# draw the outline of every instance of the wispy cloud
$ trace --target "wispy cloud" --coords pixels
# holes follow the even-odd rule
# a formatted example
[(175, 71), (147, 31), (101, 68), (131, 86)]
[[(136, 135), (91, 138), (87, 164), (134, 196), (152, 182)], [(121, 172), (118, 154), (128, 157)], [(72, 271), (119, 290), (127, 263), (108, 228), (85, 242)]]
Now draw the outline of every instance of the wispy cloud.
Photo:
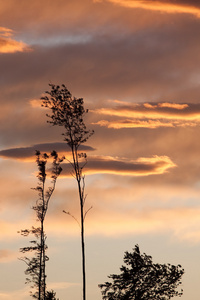
[[(130, 234), (146, 234), (151, 232), (157, 233), (169, 231), (176, 237), (180, 240), (186, 240), (194, 242), (200, 241), (200, 232), (197, 228), (197, 224), (200, 224), (199, 209), (195, 208), (183, 208), (165, 208), (145, 209), (140, 211), (133, 209), (127, 209), (122, 212), (109, 213), (105, 213), (100, 217), (96, 220), (92, 226), (88, 226), (91, 234), (95, 232), (104, 234), (109, 235), (117, 235)], [(195, 241), (191, 238), (195, 236)]]
[(105, 126), (109, 128), (119, 129), (124, 128), (148, 128), (152, 129), (160, 127), (173, 127), (175, 126), (171, 123), (164, 122), (152, 120), (143, 121), (139, 120), (131, 120), (130, 119), (126, 120), (112, 121), (102, 120), (95, 123), (96, 125)]
[(24, 43), (25, 42), (15, 40), (11, 38), (13, 35), (13, 30), (4, 27), (0, 27), (0, 53), (7, 53), (24, 52), (31, 51), (31, 47)]
[[(176, 13), (183, 14), (191, 14), (199, 18), (200, 16), (200, 11), (199, 4), (195, 1), (183, 1), (177, 1), (175, 4), (174, 1), (167, 0), (161, 1), (157, 0), (159, 1), (148, 0), (150, 1), (142, 0), (106, 0), (114, 4), (130, 8), (140, 8), (148, 10), (157, 11), (173, 14)], [(105, 1), (103, 0), (99, 0), (95, 2), (100, 2)]]
[[(112, 120), (101, 120), (93, 124), (104, 126), (117, 129), (124, 128), (148, 128), (152, 129), (160, 127), (177, 127), (192, 126), (196, 126), (200, 124), (200, 104), (183, 104), (175, 103), (161, 102), (159, 103), (145, 103), (134, 105), (131, 104), (127, 105), (120, 105), (115, 107), (111, 107), (98, 109), (95, 112), (101, 115), (107, 115), (112, 117)], [(120, 118), (124, 117), (126, 119), (118, 119), (120, 116)], [(113, 117), (117, 117), (117, 119), (113, 120)]]
[[(177, 239), (180, 241), (189, 241), (193, 243), (198, 243), (200, 240), (200, 230), (198, 229), (200, 224), (200, 209), (195, 207), (194, 208), (177, 206), (173, 207), (148, 207), (148, 205), (144, 208), (139, 209), (129, 205), (119, 205), (119, 203), (111, 206), (107, 203), (104, 207), (100, 206), (95, 206), (95, 210), (87, 217), (87, 235), (115, 236), (118, 237), (131, 234), (133, 235), (158, 234), (162, 233), (165, 234), (169, 233), (172, 237)], [(78, 236), (78, 227), (76, 223), (72, 218), (59, 214), (60, 217), (53, 217), (47, 224), (47, 230), (52, 234), (59, 235), (61, 238), (63, 235)]]

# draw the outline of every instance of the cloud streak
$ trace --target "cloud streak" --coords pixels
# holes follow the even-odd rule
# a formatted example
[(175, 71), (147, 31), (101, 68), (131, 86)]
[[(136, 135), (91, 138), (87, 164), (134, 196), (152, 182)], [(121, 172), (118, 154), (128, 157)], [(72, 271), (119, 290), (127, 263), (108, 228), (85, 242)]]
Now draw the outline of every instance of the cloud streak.
[[(86, 165), (83, 171), (87, 174), (109, 174), (125, 176), (146, 176), (156, 174), (164, 174), (167, 170), (176, 166), (169, 157), (165, 156), (156, 156), (151, 157), (141, 157), (135, 160), (130, 160), (117, 158), (109, 156), (91, 156)], [(70, 154), (71, 150), (68, 147), (66, 143), (45, 143), (43, 144), (37, 144), (30, 147), (13, 148), (2, 150), (0, 152), (0, 157), (7, 159), (14, 159), (26, 161), (33, 161), (35, 158), (35, 151), (37, 150), (48, 153), (54, 150), (61, 154)], [(70, 163), (63, 163), (62, 166), (63, 170), (61, 176), (65, 177), (71, 176), (72, 168)], [(82, 145), (80, 148), (80, 151), (94, 151), (95, 149), (89, 146)]]
[[(168, 169), (172, 168), (176, 166), (169, 157), (165, 156), (155, 156), (147, 158), (143, 157), (139, 158), (136, 160), (128, 160), (107, 156), (109, 157), (97, 156), (92, 156), (88, 161), (83, 171), (87, 174), (109, 174), (125, 176), (146, 176), (151, 175), (162, 174), (169, 170)], [(72, 169), (70, 164), (62, 164), (63, 170), (61, 176), (71, 176)]]
[[(0, 157), (5, 158), (17, 159), (24, 160), (31, 160), (35, 159), (35, 151), (38, 150), (42, 152), (46, 152), (48, 153), (54, 150), (58, 152), (63, 154), (71, 152), (71, 151), (67, 144), (63, 142), (59, 142), (55, 143), (50, 143), (36, 144), (32, 146), (28, 147), (11, 148), (9, 149), (0, 150)], [(81, 145), (80, 148), (81, 151), (92, 151), (95, 149), (89, 146)]]
[[(155, 1), (149, 0), (151, 1), (137, 0), (106, 0), (114, 4), (125, 7), (130, 8), (139, 8), (149, 10), (162, 12), (172, 14), (191, 14), (199, 18), (200, 16), (200, 11), (199, 4), (197, 4), (197, 1), (179, 1), (175, 3), (171, 1)], [(95, 2), (103, 2), (100, 0), (98, 1)]]
[(124, 128), (148, 128), (152, 129), (162, 127), (178, 127), (195, 126), (200, 125), (200, 104), (183, 104), (175, 103), (162, 102), (158, 103), (148, 103), (138, 104), (120, 105), (115, 107), (101, 108), (96, 110), (95, 112), (101, 115), (107, 115), (113, 117), (125, 117), (125, 119), (118, 120), (101, 120), (93, 124), (104, 126), (117, 129)]

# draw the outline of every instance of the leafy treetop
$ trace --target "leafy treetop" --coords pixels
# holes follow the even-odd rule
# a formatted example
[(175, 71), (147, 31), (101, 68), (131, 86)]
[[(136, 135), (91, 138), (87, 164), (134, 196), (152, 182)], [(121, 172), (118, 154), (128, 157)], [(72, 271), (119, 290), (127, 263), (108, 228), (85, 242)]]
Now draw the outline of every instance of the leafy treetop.
[(181, 265), (176, 266), (168, 264), (154, 264), (152, 261), (152, 257), (145, 254), (141, 254), (138, 245), (136, 245), (132, 253), (125, 252), (124, 260), (125, 266), (124, 265), (120, 268), (121, 274), (117, 275), (113, 274), (107, 277), (112, 278), (112, 282), (107, 282), (104, 284), (100, 284), (99, 286), (102, 290), (103, 300), (166, 300), (171, 298), (175, 296), (181, 296), (183, 292), (182, 289), (180, 292), (175, 289), (181, 284), (181, 278), (184, 273), (184, 269), (182, 269)]
[(78, 98), (72, 97), (72, 95), (69, 91), (64, 84), (60, 86), (59, 85), (49, 84), (52, 90), (44, 92), (47, 96), (41, 97), (42, 102), (42, 106), (51, 109), (52, 113), (46, 115), (52, 120), (48, 122), (54, 125), (64, 126), (65, 130), (64, 134), (65, 140), (71, 148), (75, 147), (77, 149), (81, 144), (86, 142), (89, 137), (95, 132), (87, 129), (83, 119), (85, 114), (89, 111), (84, 109), (84, 103), (83, 98)]

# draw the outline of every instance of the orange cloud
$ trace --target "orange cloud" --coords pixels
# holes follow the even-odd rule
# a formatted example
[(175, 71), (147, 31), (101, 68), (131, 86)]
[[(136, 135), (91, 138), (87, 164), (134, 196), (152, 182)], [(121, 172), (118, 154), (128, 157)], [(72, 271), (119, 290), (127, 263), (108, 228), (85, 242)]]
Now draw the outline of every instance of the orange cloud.
[(143, 103), (144, 107), (154, 109), (156, 106), (157, 108), (157, 105), (153, 105), (149, 103), (144, 103), (144, 105)]
[[(127, 234), (140, 234), (155, 233), (166, 232), (168, 231), (173, 232), (173, 235), (181, 240), (189, 240), (196, 242), (200, 241), (200, 230), (196, 229), (195, 225), (200, 224), (200, 210), (195, 208), (156, 208), (154, 209), (144, 209), (140, 211), (132, 209), (126, 209), (121, 212), (112, 212), (103, 213), (94, 219), (94, 217), (90, 216), (87, 221), (89, 223), (87, 231), (91, 234), (100, 234), (113, 236), (117, 236)], [(191, 237), (195, 235), (196, 239), (195, 241)]]
[(197, 123), (193, 122), (176, 121), (174, 122), (165, 122), (158, 120), (150, 120), (144, 121), (138, 120), (134, 120), (112, 121), (111, 121), (102, 120), (95, 123), (92, 124), (94, 124), (102, 126), (106, 126), (106, 127), (115, 129), (130, 128), (146, 128), (153, 129), (163, 127), (174, 127), (193, 127), (197, 126)]
[(11, 29), (3, 27), (0, 27), (0, 37), (3, 37), (1, 36), (5, 37), (9, 37), (13, 35), (13, 31)]
[[(169, 157), (165, 156), (155, 156), (147, 158), (142, 157), (135, 160), (128, 160), (110, 157), (110, 156), (106, 157), (100, 156), (91, 156), (87, 163), (84, 169), (84, 173), (89, 174), (109, 174), (125, 176), (145, 176), (165, 173), (168, 169), (176, 166), (170, 159)], [(61, 176), (71, 176), (72, 169), (70, 164), (63, 164), (62, 166), (63, 170)]]
[[(136, 106), (129, 105), (125, 106), (119, 106), (115, 108), (103, 108), (96, 110), (97, 113), (107, 115), (122, 117), (138, 118), (142, 119), (143, 118), (159, 119), (157, 118), (164, 119), (182, 119), (193, 120), (200, 119), (200, 108), (199, 104), (198, 107), (197, 111), (191, 109), (185, 110), (190, 107), (188, 106), (184, 107), (186, 108), (178, 109), (173, 105), (170, 106), (159, 104), (156, 106), (154, 106), (154, 110), (152, 112), (152, 107), (147, 107), (146, 103), (144, 107), (144, 105)], [(165, 110), (164, 108), (170, 108)], [(179, 112), (181, 111), (182, 113)]]
[(12, 34), (13, 36), (13, 31), (10, 29), (2, 27), (0, 27), (0, 53), (8, 53), (23, 52), (30, 51), (31, 49), (29, 46), (21, 41), (17, 41), (13, 39), (11, 39)]
[(154, 109), (158, 107), (161, 107), (172, 108), (181, 110), (186, 108), (190, 106), (187, 104), (170, 103), (168, 102), (163, 102), (161, 103), (156, 104), (144, 103), (143, 105), (144, 107)]
[(124, 117), (127, 119), (113, 120), (101, 120), (93, 124), (104, 126), (117, 129), (122, 128), (150, 128), (152, 129), (160, 127), (176, 127), (193, 126), (200, 125), (200, 104), (184, 104), (174, 103), (162, 102), (160, 103), (148, 103), (138, 104), (120, 105), (116, 107), (112, 107), (97, 109), (95, 112), (101, 115), (108, 115), (114, 117)]
[[(200, 216), (200, 209), (198, 208), (177, 207), (167, 208), (152, 208), (148, 207), (141, 209), (134, 208), (124, 205), (116, 206), (112, 203), (111, 207), (107, 204), (97, 207), (87, 216), (86, 229), (86, 234), (90, 236), (92, 235), (111, 236), (117, 237), (132, 234), (132, 235), (151, 234), (170, 233), (176, 239), (189, 241), (195, 243), (200, 241)], [(58, 214), (49, 216), (49, 218), (46, 224), (46, 229), (49, 234), (51, 234), (62, 237), (66, 235), (69, 236), (79, 236), (79, 227), (72, 217), (59, 212), (59, 218)]]
[[(200, 16), (200, 9), (194, 5), (193, 5), (189, 3), (184, 5), (180, 3), (181, 4), (176, 3), (178, 4), (171, 3), (171, 1), (156, 1), (148, 0), (150, 1), (140, 0), (106, 0), (114, 4), (130, 8), (140, 8), (148, 10), (157, 11), (173, 14), (177, 13), (186, 14), (190, 14), (194, 15), (199, 18)], [(97, 2), (101, 2), (100, 0)]]
[(36, 108), (41, 108), (41, 100), (39, 99), (31, 99), (29, 102), (31, 106), (31, 107)]
[(172, 103), (165, 102), (163, 103), (158, 103), (158, 106), (161, 107), (165, 107), (172, 108), (180, 110), (184, 109), (190, 106), (188, 104), (184, 104)]
[(165, 123), (158, 120), (150, 120), (146, 121), (136, 120), (131, 120), (115, 121), (111, 121), (101, 120), (94, 124), (102, 126), (105, 126), (109, 128), (119, 129), (124, 128), (150, 128), (152, 129), (162, 127), (175, 127), (174, 124), (170, 123)]

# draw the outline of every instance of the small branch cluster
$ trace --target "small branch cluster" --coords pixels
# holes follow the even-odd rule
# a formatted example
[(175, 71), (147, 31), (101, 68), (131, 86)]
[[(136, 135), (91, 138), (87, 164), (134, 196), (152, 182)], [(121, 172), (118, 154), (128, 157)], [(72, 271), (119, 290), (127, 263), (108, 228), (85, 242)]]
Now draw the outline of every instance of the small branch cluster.
[(33, 208), (36, 212), (37, 217), (40, 222), (43, 222), (46, 215), (47, 209), (48, 209), (49, 201), (55, 189), (55, 186), (57, 178), (60, 174), (62, 170), (61, 165), (60, 167), (61, 162), (65, 159), (63, 158), (65, 157), (59, 158), (57, 153), (56, 151), (52, 151), (50, 156), (54, 159), (53, 160), (51, 172), (52, 186), (47, 188), (47, 190), (45, 190), (45, 183), (47, 174), (46, 173), (46, 168), (47, 160), (49, 159), (49, 155), (45, 153), (41, 156), (40, 151), (36, 151), (36, 160), (38, 167), (39, 171), (37, 176), (38, 180), (38, 185), (36, 188), (32, 188), (38, 192), (39, 197), (36, 203), (36, 206), (33, 206)]

